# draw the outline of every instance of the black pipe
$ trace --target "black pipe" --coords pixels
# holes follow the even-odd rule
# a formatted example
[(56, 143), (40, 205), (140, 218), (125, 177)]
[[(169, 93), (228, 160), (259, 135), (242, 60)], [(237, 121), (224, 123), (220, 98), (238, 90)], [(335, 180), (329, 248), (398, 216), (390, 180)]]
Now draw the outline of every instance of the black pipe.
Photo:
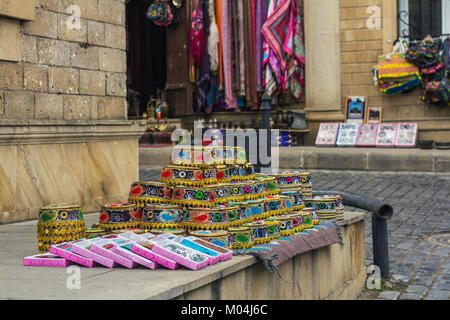
[(270, 159), (268, 163), (264, 164), (263, 165), (259, 159), (256, 168), (257, 172), (261, 172), (261, 168), (266, 168), (266, 173), (268, 170), (272, 171), (271, 146), (271, 123), (270, 125), (272, 107), (271, 106), (271, 99), (265, 93), (262, 97), (260, 108), (261, 114), (261, 129), (265, 129), (265, 137), (259, 137), (258, 133), (258, 160), (261, 154), (261, 149), (259, 146), (263, 138), (266, 140), (267, 152), (267, 157)]
[(374, 264), (380, 268), (381, 276), (386, 279), (390, 279), (389, 264), (389, 258), (388, 235), (387, 220), (393, 216), (393, 208), (389, 204), (385, 204), (379, 201), (357, 194), (339, 191), (335, 191), (313, 190), (313, 196), (326, 195), (338, 195), (342, 196), (344, 204), (350, 206), (366, 210), (372, 213), (371, 220), (372, 226), (373, 258)]

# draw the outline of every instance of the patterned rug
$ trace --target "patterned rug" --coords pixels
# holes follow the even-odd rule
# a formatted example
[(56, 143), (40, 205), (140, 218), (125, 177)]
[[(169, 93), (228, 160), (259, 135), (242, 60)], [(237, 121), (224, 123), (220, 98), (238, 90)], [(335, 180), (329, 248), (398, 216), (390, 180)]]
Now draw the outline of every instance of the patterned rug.
[(321, 223), (321, 224), (312, 228), (295, 234), (291, 236), (284, 237), (266, 244), (258, 245), (248, 249), (233, 250), (235, 255), (253, 255), (261, 259), (265, 267), (270, 271), (275, 271), (282, 277), (277, 267), (294, 256), (319, 248), (329, 246), (338, 242), (342, 248), (344, 244), (341, 227), (334, 223)]

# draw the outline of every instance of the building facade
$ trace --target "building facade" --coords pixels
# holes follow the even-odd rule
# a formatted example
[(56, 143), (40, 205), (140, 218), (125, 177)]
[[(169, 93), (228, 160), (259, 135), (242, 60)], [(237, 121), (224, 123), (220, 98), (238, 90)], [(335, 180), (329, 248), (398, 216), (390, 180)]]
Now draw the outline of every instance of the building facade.
[(101, 205), (110, 202), (126, 201), (131, 183), (138, 178), (138, 140), (145, 128), (140, 121), (127, 121), (126, 88), (125, 14), (125, 1), (107, 0), (0, 0), (0, 219), (0, 223), (5, 223), (36, 218), (41, 206), (79, 203), (86, 212), (99, 210)]

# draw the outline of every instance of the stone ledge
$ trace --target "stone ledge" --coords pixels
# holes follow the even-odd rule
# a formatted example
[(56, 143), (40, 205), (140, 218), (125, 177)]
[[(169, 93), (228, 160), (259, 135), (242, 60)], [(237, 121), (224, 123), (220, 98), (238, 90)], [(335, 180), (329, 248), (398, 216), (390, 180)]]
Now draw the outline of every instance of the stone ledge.
[(81, 143), (91, 141), (131, 140), (137, 140), (142, 136), (145, 130), (145, 122), (141, 121), (115, 120), (89, 120), (85, 121), (75, 120), (71, 121), (55, 120), (0, 120), (0, 145), (46, 144), (69, 143)]
[[(5, 276), (0, 280), (0, 288), (10, 288), (6, 290), (0, 290), (0, 298), (25, 299), (93, 299), (165, 299), (186, 298), (195, 299), (197, 293), (211, 294), (210, 286), (217, 281), (222, 281), (224, 290), (233, 286), (237, 289), (251, 290), (254, 294), (262, 285), (268, 291), (267, 282), (257, 281), (257, 277), (272, 277), (274, 288), (282, 294), (291, 284), (284, 283), (277, 274), (268, 272), (256, 257), (250, 256), (234, 256), (232, 260), (225, 261), (198, 271), (193, 271), (183, 268), (174, 272), (166, 269), (148, 270), (142, 268), (131, 270), (121, 268), (109, 269), (100, 267), (92, 268), (81, 268), (82, 284), (81, 290), (68, 290), (66, 286), (67, 274), (65, 268), (52, 269), (35, 267), (23, 267), (22, 262), (23, 257), (34, 254), (36, 249), (35, 230), (36, 220), (26, 222), (0, 225), (0, 235), (10, 240), (6, 250), (1, 252), (0, 269)], [(364, 245), (364, 235), (363, 228), (349, 229), (364, 217), (364, 213), (346, 212), (345, 219), (354, 222), (349, 226), (344, 228), (344, 241), (357, 241), (340, 249), (337, 244), (300, 255), (293, 265), (280, 266), (283, 275), (295, 266), (296, 271), (308, 271), (314, 279), (305, 274), (303, 281), (310, 281), (314, 289), (303, 283), (302, 292), (315, 291), (322, 298), (355, 298), (359, 284), (354, 285), (351, 293), (345, 293), (350, 281), (358, 278), (361, 271), (360, 264), (364, 264), (364, 254), (360, 257), (353, 252), (341, 251)], [(320, 294), (320, 286), (327, 285), (325, 277), (335, 276), (329, 286), (337, 286), (327, 293)], [(86, 226), (98, 222), (98, 213), (85, 215)], [(351, 261), (361, 259), (361, 262), (353, 267), (348, 264), (344, 272), (342, 263)], [(254, 288), (252, 289), (239, 281), (245, 274), (252, 276), (247, 284)], [(306, 259), (314, 259), (318, 270), (311, 270)], [(332, 258), (335, 266), (332, 271), (326, 262)], [(358, 237), (353, 239), (349, 234), (357, 231)], [(325, 278), (321, 279), (322, 271)], [(340, 291), (337, 287), (344, 286)], [(223, 293), (229, 295), (229, 291)]]
[[(450, 164), (450, 151), (434, 149), (430, 150), (414, 149), (361, 148), (350, 148), (300, 147), (291, 147), (293, 148), (279, 147), (279, 166), (280, 170), (293, 169), (304, 170), (316, 169), (339, 170), (378, 171), (400, 171), (423, 172), (449, 172)], [(139, 148), (140, 165), (145, 166), (165, 166), (169, 163), (170, 152), (173, 147), (163, 147), (159, 148)]]
[(434, 149), (430, 150), (424, 150), (416, 148), (411, 149), (387, 148), (347, 148), (333, 147), (329, 148), (323, 147), (296, 147), (292, 148), (280, 148), (280, 169), (303, 169), (296, 167), (292, 167), (293, 162), (284, 160), (297, 156), (305, 169), (319, 169), (350, 170), (373, 171), (400, 171), (423, 172), (444, 172), (447, 167), (447, 163), (450, 159), (450, 151)]

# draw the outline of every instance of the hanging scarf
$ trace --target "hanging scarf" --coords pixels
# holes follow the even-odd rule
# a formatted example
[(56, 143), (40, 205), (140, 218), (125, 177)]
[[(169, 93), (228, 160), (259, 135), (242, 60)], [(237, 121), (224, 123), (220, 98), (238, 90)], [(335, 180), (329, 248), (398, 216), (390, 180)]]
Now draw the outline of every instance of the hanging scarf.
[(220, 91), (223, 87), (224, 78), (223, 75), (223, 53), (222, 49), (223, 43), (222, 37), (223, 39), (222, 30), (222, 0), (216, 0), (216, 14), (217, 24), (219, 35), (218, 51), (219, 71), (219, 89)]
[(262, 91), (262, 80), (261, 76), (262, 72), (262, 57), (261, 53), (262, 47), (262, 38), (261, 31), (260, 31), (262, 27), (262, 7), (263, 3), (266, 3), (266, 1), (257, 1), (256, 14), (256, 31), (257, 29), (256, 36), (256, 61), (257, 83), (257, 91), (260, 92)]
[(258, 108), (257, 82), (257, 74), (258, 76), (257, 69), (257, 48), (256, 33), (257, 35), (256, 28), (256, 16), (257, 6), (256, 1), (258, 0), (252, 0), (252, 34), (253, 52), (252, 75), (253, 75), (252, 80), (252, 87), (251, 85), (253, 101), (252, 99), (253, 104), (251, 108), (251, 110), (257, 110)]
[(224, 0), (222, 3), (221, 17), (222, 39), (223, 70), (225, 87), (225, 98), (227, 106), (227, 109), (237, 109), (237, 103), (236, 99), (233, 95), (232, 88), (232, 80), (231, 57), (231, 20), (229, 8), (229, 4), (228, 0)]
[(300, 11), (296, 1), (292, 1), (291, 6), (291, 14), (289, 27), (287, 36), (287, 40), (284, 45), (284, 50), (288, 55), (288, 63), (286, 75), (291, 94), (298, 100), (300, 99), (303, 93), (304, 83), (304, 76), (305, 54), (304, 42)]
[[(269, 44), (266, 39), (264, 39), (263, 46), (263, 55), (264, 79), (263, 85), (265, 90), (265, 94), (270, 98), (278, 89), (278, 84), (276, 83), (281, 83), (281, 71), (276, 58)], [(267, 17), (271, 17), (273, 13), (277, 4), (277, 0), (270, 0), (267, 11)]]
[(244, 0), (244, 18), (245, 58), (245, 64), (246, 100), (248, 105), (253, 107), (255, 103), (256, 91), (256, 74), (254, 48), (253, 18), (252, 9), (252, 0)]
[(219, 32), (218, 27), (216, 21), (216, 17), (214, 5), (214, 0), (209, 0), (208, 5), (209, 21), (210, 19), (209, 29), (208, 42), (207, 40), (208, 46), (208, 52), (210, 63), (210, 67), (212, 72), (217, 72), (219, 67), (219, 55), (218, 51), (219, 37)]
[(263, 25), (262, 32), (271, 49), (272, 49), (275, 55), (282, 70), (286, 70), (287, 62), (285, 53), (283, 48), (286, 40), (290, 20), (290, 16), (291, 0), (283, 0), (275, 9), (273, 13), (271, 14)]
[[(211, 75), (210, 60), (208, 54), (208, 46), (204, 46), (204, 51), (199, 72), (199, 78), (196, 84), (197, 112), (206, 109), (208, 105), (208, 93), (210, 86)], [(208, 42), (209, 26), (210, 26), (209, 15), (205, 14), (203, 17), (202, 24), (204, 25), (204, 29), (206, 37), (205, 42)], [(205, 12), (208, 10), (208, 1), (214, 1), (212, 0), (203, 0), (202, 10)]]
[(244, 6), (243, 1), (237, 1), (238, 6), (239, 28), (239, 60), (240, 82), (240, 88), (239, 95), (241, 96), (245, 96), (245, 86), (246, 82), (245, 71), (245, 40), (244, 31), (245, 33), (244, 26)]
[(239, 24), (238, 1), (230, 1), (229, 6), (229, 10), (231, 18), (231, 44), (232, 48), (231, 52), (232, 52), (231, 58), (232, 78), (232, 89), (233, 93), (239, 93), (240, 89), (240, 64), (239, 62), (240, 54), (239, 33), (240, 35)]
[(193, 10), (191, 18), (190, 41), (190, 56), (195, 66), (200, 66), (204, 52), (205, 44), (205, 33), (203, 21), (203, 9), (200, 0), (194, 0), (193, 5)]
[[(281, 0), (276, 8), (271, 14), (272, 6), (269, 7), (269, 16), (263, 26), (262, 32), (271, 50), (267, 53), (267, 47), (265, 54), (265, 63), (268, 59), (273, 71), (277, 77), (279, 88), (283, 93), (289, 87), (291, 93), (296, 99), (300, 99), (303, 93), (304, 81), (304, 68), (305, 60), (304, 55), (303, 32), (300, 12), (296, 0)], [(274, 85), (269, 81), (273, 81), (268, 70), (266, 73), (266, 92), (270, 97), (274, 92)], [(271, 57), (272, 51), (277, 63), (276, 65)]]

